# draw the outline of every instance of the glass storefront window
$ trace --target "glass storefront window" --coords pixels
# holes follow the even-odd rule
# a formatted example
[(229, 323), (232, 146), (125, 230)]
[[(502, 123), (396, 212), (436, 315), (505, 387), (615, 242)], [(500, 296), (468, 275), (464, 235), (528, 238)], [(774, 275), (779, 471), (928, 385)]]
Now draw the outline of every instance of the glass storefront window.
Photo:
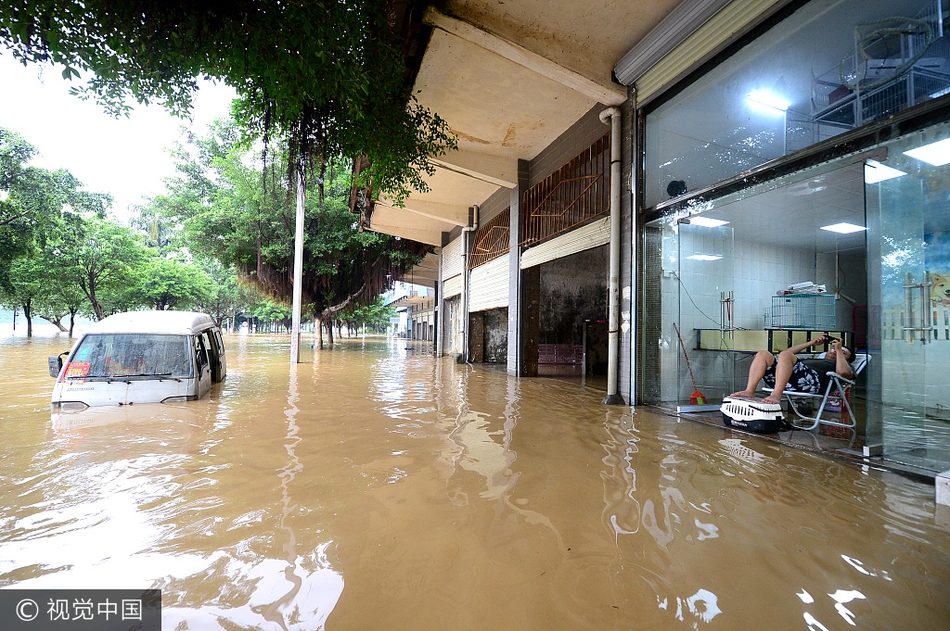
[(925, 101), (950, 92), (950, 38), (942, 25), (949, 0), (814, 0), (648, 114), (645, 129), (644, 190), (646, 207), (711, 185), (749, 169)]

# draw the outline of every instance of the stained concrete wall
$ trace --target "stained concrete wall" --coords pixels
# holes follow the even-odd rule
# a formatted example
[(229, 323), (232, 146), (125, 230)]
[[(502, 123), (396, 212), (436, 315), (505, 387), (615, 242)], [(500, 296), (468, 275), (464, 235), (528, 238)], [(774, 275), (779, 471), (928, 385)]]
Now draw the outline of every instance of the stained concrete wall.
[(585, 320), (597, 321), (607, 319), (607, 282), (609, 246), (605, 245), (546, 263), (541, 266), (540, 333), (540, 344), (572, 344), (579, 345), (583, 343), (583, 329)]
[(485, 323), (484, 332), (484, 362), (489, 363), (499, 363), (503, 364), (507, 362), (508, 344), (508, 308), (503, 308), (489, 310), (484, 312)]

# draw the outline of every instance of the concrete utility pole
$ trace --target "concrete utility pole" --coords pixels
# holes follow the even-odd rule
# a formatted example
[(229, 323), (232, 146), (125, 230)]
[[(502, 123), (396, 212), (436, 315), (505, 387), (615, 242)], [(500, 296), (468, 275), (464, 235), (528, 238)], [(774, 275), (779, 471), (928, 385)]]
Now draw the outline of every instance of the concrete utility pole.
[(305, 187), (305, 157), (301, 151), (297, 182), (296, 210), (295, 249), (293, 275), (292, 328), (291, 351), (291, 364), (299, 364), (300, 348), (300, 339), (302, 300), (302, 280), (305, 203), (306, 198)]

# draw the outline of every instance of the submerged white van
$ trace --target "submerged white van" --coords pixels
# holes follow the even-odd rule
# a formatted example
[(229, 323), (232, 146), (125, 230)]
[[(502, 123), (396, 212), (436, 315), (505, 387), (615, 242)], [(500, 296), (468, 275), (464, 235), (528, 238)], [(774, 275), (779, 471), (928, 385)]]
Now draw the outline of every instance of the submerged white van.
[(90, 327), (70, 351), (48, 359), (50, 374), (57, 378), (51, 401), (54, 407), (102, 406), (191, 400), (200, 398), (210, 390), (212, 382), (221, 382), (226, 377), (226, 355), (220, 329), (209, 315), (192, 312), (162, 311), (142, 311), (112, 315)]

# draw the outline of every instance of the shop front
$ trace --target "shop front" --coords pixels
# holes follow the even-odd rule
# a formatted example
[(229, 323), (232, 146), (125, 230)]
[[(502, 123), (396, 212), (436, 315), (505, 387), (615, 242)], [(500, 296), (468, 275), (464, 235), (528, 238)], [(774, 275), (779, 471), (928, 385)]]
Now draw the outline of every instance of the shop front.
[(932, 473), (950, 469), (950, 406), (944, 393), (950, 358), (950, 98), (950, 39), (942, 30), (947, 8), (938, 0), (818, 0), (785, 5), (684, 80), (638, 104), (640, 135), (638, 259), (639, 292), (638, 401), (674, 410), (716, 414), (723, 397), (744, 387), (753, 354), (759, 349), (780, 350), (825, 333), (840, 337), (870, 359), (851, 395), (857, 422), (854, 431), (836, 435), (844, 447)]

